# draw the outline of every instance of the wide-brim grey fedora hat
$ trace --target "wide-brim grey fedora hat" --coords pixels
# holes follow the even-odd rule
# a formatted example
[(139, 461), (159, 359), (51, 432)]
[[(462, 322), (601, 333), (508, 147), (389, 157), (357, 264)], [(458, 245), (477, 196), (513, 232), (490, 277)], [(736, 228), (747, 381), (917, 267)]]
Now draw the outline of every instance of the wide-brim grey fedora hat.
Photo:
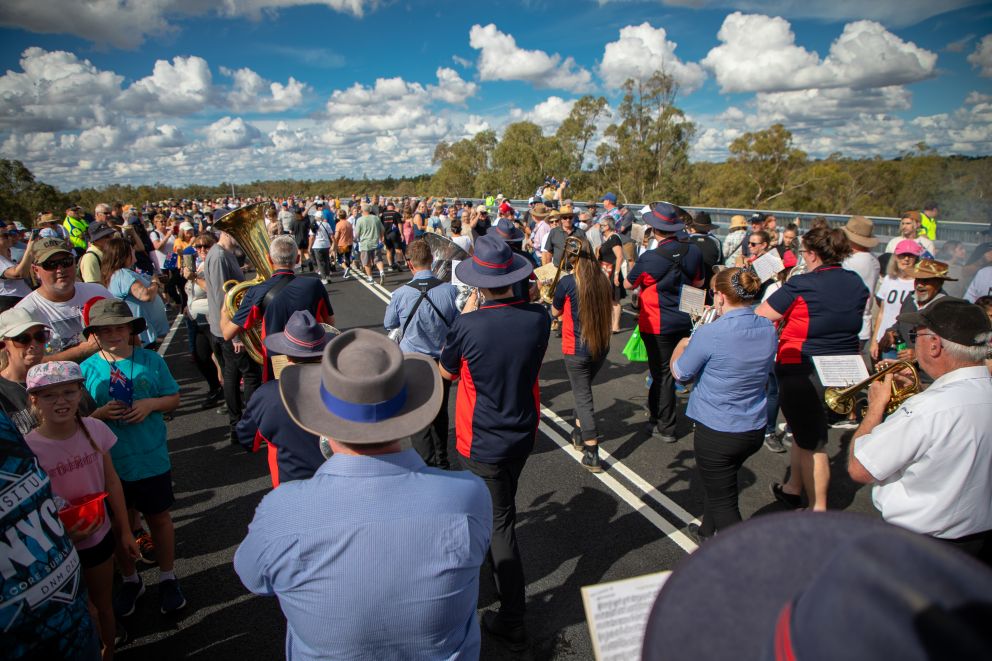
[(286, 409), (297, 424), (312, 433), (345, 443), (364, 444), (387, 442), (407, 437), (424, 429), (434, 420), (442, 401), (441, 377), (435, 362), (427, 356), (402, 352), (397, 344), (383, 335), (367, 329), (354, 329), (345, 332), (330, 341), (325, 348), (320, 364), (291, 364), (284, 368), (279, 379), (280, 392)]

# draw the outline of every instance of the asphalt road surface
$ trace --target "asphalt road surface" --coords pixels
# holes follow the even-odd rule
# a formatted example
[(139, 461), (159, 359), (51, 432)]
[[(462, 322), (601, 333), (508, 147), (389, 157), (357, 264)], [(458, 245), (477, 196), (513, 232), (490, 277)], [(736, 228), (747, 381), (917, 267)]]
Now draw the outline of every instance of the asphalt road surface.
[[(673, 568), (697, 546), (683, 531), (702, 511), (702, 490), (694, 469), (690, 420), (681, 417), (678, 442), (668, 445), (648, 438), (642, 431), (646, 422), (646, 363), (630, 363), (621, 353), (635, 322), (634, 315), (623, 314), (624, 332), (613, 337), (610, 358), (593, 385), (606, 472), (594, 476), (581, 467), (568, 441), (573, 404), (558, 339), (552, 337), (541, 373), (542, 422), (536, 447), (524, 470), (519, 484), (517, 530), (528, 586), (528, 626), (535, 659), (593, 659), (580, 593), (580, 587)], [(200, 407), (207, 389), (190, 361), (185, 330), (180, 322), (165, 350), (166, 359), (181, 388), (182, 403), (168, 429), (176, 499), (172, 512), (176, 527), (177, 572), (189, 605), (176, 619), (158, 614), (157, 567), (141, 569), (148, 590), (125, 625), (132, 639), (117, 652), (122, 660), (189, 659), (233, 660), (283, 658), (286, 624), (275, 598), (256, 597), (243, 588), (231, 565), (234, 552), (245, 534), (257, 503), (271, 488), (264, 452), (249, 454), (228, 444), (225, 413)], [(342, 278), (339, 271), (328, 288), (339, 329), (367, 328), (381, 331), (388, 293), (410, 279), (408, 272), (387, 275), (385, 288)], [(769, 493), (769, 485), (785, 476), (789, 456), (762, 450), (748, 460), (740, 474), (742, 512), (744, 519), (781, 510)], [(874, 514), (867, 489), (852, 483), (845, 474), (845, 453), (852, 431), (835, 429), (828, 450), (834, 472), (829, 499), (830, 507)], [(483, 568), (479, 602), (480, 613), (497, 606), (489, 571)], [(483, 633), (482, 659), (520, 658)]]

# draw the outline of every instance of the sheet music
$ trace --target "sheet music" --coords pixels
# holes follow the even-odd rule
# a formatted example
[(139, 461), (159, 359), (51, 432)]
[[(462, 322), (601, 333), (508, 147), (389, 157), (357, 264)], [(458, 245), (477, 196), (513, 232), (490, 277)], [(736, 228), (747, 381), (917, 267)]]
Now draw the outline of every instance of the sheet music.
[(755, 260), (751, 265), (754, 270), (763, 283), (764, 282), (775, 277), (785, 267), (781, 258), (776, 250), (771, 250)]
[(868, 378), (869, 374), (863, 358), (857, 354), (851, 355), (827, 356), (816, 356), (812, 357), (815, 368), (822, 384), (827, 387), (844, 387), (858, 383)]
[(639, 659), (648, 617), (658, 593), (672, 572), (664, 571), (623, 580), (582, 587), (581, 592), (595, 657), (599, 661), (625, 661)]
[(687, 313), (694, 317), (698, 317), (702, 315), (705, 310), (705, 300), (706, 294), (705, 290), (687, 285), (682, 285), (679, 303), (679, 310)]

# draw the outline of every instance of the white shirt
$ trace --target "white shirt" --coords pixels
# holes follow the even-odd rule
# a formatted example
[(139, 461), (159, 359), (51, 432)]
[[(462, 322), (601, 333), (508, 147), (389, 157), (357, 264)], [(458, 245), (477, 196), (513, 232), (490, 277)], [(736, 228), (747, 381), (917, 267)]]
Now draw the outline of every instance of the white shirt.
[(31, 289), (24, 279), (18, 278), (7, 279), (1, 275), (9, 269), (17, 267), (17, 263), (0, 255), (0, 296), (9, 296), (24, 297), (31, 293)]
[(915, 281), (911, 278), (905, 279), (886, 275), (880, 282), (875, 296), (884, 304), (881, 311), (882, 319), (876, 334), (876, 341), (880, 341), (887, 329), (894, 325), (904, 300), (913, 294)]
[[(152, 251), (151, 256), (157, 270), (161, 271), (165, 262), (173, 251), (175, 239), (173, 235), (169, 235), (159, 249)], [(152, 230), (148, 236), (154, 241), (161, 241), (164, 235), (156, 230)]]
[(314, 223), (314, 224), (309, 234), (315, 238), (311, 247), (315, 249), (329, 249), (331, 246), (331, 239), (334, 235), (334, 231), (329, 224), (322, 219)]
[(923, 534), (952, 539), (992, 529), (992, 380), (985, 366), (958, 368), (940, 377), (925, 391), (912, 397), (870, 433), (855, 440), (855, 457), (878, 482), (872, 489), (873, 503), (886, 521)]
[(992, 266), (986, 266), (978, 271), (972, 280), (965, 293), (964, 298), (971, 302), (975, 302), (979, 297), (986, 296), (992, 296)]
[(82, 331), (83, 327), (82, 310), (86, 302), (94, 297), (115, 298), (112, 294), (100, 283), (82, 283), (76, 282), (74, 295), (70, 300), (63, 302), (54, 302), (42, 297), (39, 290), (32, 292), (18, 303), (15, 307), (27, 310), (33, 319), (48, 326), (51, 330), (51, 338), (45, 350), (49, 354), (58, 353), (83, 342)]
[[(920, 246), (932, 256), (936, 256), (936, 249), (934, 243), (928, 237), (920, 236), (914, 239)], [(887, 253), (894, 253), (896, 247), (901, 241), (906, 240), (901, 235), (892, 239), (887, 243), (885, 251)]]
[[(869, 252), (852, 252), (842, 263), (843, 268), (858, 273), (869, 292), (875, 291), (880, 274), (880, 265), (878, 259)], [(874, 301), (873, 297), (868, 297), (863, 315), (863, 324), (858, 338), (863, 341), (870, 339), (871, 333), (872, 310)]]

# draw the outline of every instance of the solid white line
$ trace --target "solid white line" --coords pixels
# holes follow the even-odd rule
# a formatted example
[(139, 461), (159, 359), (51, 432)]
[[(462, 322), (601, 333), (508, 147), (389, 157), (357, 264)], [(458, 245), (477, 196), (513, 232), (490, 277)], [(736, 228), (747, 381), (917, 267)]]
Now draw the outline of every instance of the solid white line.
[[(614, 470), (632, 483), (642, 492), (686, 524), (694, 523), (700, 525), (700, 520), (696, 518), (674, 501), (660, 492), (638, 474), (626, 466), (620, 461), (615, 459), (600, 445), (599, 453), (601, 457), (607, 459), (610, 463), (610, 470)], [(569, 435), (572, 430), (572, 426), (553, 411), (542, 406), (541, 410), (543, 415), (557, 424)]]
[[(687, 552), (691, 552), (697, 548), (693, 541), (647, 505), (614, 478), (605, 473), (593, 474), (626, 502)], [(601, 456), (609, 461), (609, 469), (623, 476), (649, 497), (686, 524), (693, 523), (700, 524), (698, 520), (665, 495), (659, 492), (636, 473), (611, 456), (601, 446), (600, 451)], [(570, 450), (571, 444), (570, 439), (565, 439), (545, 423), (541, 421), (540, 426), (548, 437), (566, 451), (572, 458), (581, 463), (581, 456), (576, 457)], [(391, 293), (380, 286), (368, 282), (358, 277), (358, 282), (386, 303), (390, 301)], [(541, 411), (543, 415), (557, 424), (570, 433), (572, 427), (550, 409), (542, 406)]]
[(177, 316), (174, 322), (158, 350), (158, 353), (162, 356), (164, 356), (176, 333), (183, 318), (183, 314), (181, 311)]
[[(605, 472), (589, 474), (598, 479), (632, 508), (639, 513), (670, 539), (688, 553), (695, 551), (698, 547), (692, 540), (613, 477)], [(564, 438), (543, 421), (539, 423), (539, 429), (550, 439), (556, 443), (572, 459), (581, 464), (581, 454), (572, 449), (571, 441)]]

